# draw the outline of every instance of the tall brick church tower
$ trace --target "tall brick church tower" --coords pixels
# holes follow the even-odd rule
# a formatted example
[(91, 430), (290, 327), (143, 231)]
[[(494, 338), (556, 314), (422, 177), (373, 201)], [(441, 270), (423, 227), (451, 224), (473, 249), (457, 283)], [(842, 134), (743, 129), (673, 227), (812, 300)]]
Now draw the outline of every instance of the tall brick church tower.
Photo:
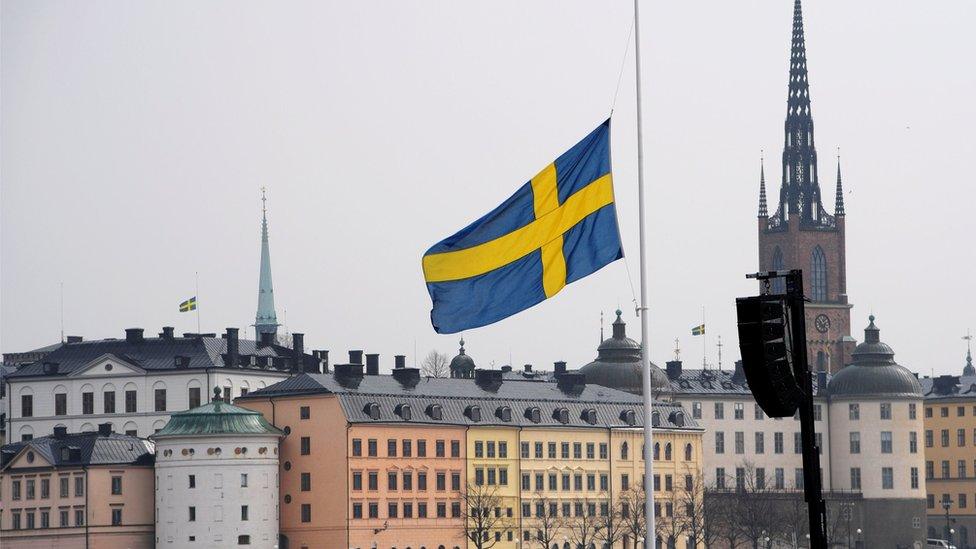
[[(800, 0), (795, 0), (788, 93), (788, 103), (779, 198), (775, 213), (769, 215), (766, 195), (764, 167), (761, 167), (758, 221), (759, 270), (802, 269), (806, 296), (811, 299), (806, 308), (807, 342), (811, 369), (836, 371), (849, 363), (855, 342), (850, 334), (850, 308), (846, 288), (845, 216), (839, 160), (838, 164), (834, 213), (829, 215), (822, 204), (814, 136), (801, 5)], [(774, 291), (782, 291), (781, 287), (774, 287)]]

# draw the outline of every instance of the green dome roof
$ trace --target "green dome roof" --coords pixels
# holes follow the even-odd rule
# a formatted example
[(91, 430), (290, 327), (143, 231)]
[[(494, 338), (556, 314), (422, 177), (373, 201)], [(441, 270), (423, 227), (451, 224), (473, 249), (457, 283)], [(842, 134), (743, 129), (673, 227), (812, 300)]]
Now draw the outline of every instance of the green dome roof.
[(151, 438), (156, 438), (172, 436), (201, 435), (283, 435), (282, 431), (269, 423), (261, 413), (229, 404), (219, 400), (219, 388), (215, 388), (215, 399), (209, 403), (186, 411), (173, 413), (168, 423)]

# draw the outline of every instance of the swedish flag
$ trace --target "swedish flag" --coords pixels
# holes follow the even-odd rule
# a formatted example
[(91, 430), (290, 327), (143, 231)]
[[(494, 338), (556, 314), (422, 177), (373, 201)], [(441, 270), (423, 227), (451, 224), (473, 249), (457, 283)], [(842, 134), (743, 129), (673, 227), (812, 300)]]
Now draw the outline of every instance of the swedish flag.
[(701, 324), (692, 328), (692, 334), (693, 336), (704, 335), (705, 333), (705, 324)]
[(493, 323), (526, 309), (556, 294), (567, 284), (589, 275), (623, 256), (616, 216), (611, 175), (609, 138), (610, 124), (609, 119), (546, 167), (502, 204), (464, 229), (436, 244), (425, 253), (422, 263), (426, 282), (433, 304), (430, 318), (437, 333), (452, 333)]
[(195, 296), (179, 304), (179, 312), (188, 312), (197, 309), (197, 303), (196, 296)]

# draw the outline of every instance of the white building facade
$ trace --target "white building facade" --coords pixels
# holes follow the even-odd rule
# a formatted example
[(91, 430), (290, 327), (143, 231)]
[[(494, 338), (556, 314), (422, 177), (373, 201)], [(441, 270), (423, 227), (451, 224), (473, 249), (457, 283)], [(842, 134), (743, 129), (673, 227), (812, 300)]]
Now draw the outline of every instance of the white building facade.
[(156, 442), (156, 547), (160, 549), (189, 547), (218, 548), (237, 546), (277, 547), (279, 527), (278, 480), (278, 445), (283, 433), (268, 423), (261, 414), (216, 400), (210, 403), (184, 412), (175, 413), (165, 427), (151, 437)]
[(126, 329), (126, 339), (66, 342), (39, 362), (23, 366), (3, 377), (8, 397), (6, 401), (7, 437), (9, 441), (19, 441), (51, 434), (56, 426), (65, 426), (69, 432), (95, 431), (99, 423), (111, 423), (115, 431), (143, 438), (161, 429), (173, 412), (186, 410), (210, 402), (210, 387), (221, 387), (221, 398), (228, 400), (285, 379), (299, 370), (318, 371), (324, 361), (304, 354), (299, 344), (294, 350), (276, 345), (238, 339), (237, 329), (229, 329), (221, 338), (211, 334), (187, 334), (177, 338), (169, 327), (155, 338), (143, 337), (142, 329)]

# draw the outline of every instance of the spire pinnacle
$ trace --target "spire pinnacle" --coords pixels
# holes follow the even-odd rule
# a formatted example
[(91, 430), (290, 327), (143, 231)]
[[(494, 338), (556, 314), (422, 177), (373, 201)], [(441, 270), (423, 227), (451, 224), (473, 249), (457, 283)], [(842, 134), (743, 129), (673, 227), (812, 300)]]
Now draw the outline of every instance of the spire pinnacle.
[(256, 340), (260, 341), (263, 333), (271, 334), (272, 338), (276, 337), (278, 324), (275, 311), (270, 259), (266, 199), (266, 187), (261, 187), (262, 198), (262, 224), (258, 304), (255, 323)]
[(974, 337), (967, 329), (967, 335), (962, 338), (967, 341), (967, 346), (966, 365), (963, 370), (963, 376), (976, 376), (976, 366), (973, 365), (973, 360), (971, 350), (971, 342)]
[(761, 165), (760, 182), (759, 205), (758, 217), (763, 218), (768, 218), (768, 212), (764, 171), (764, 162), (763, 151), (761, 151)]
[(841, 172), (840, 157), (840, 149), (838, 146), (837, 159), (837, 171), (836, 190), (835, 207), (834, 216), (841, 216), (845, 215)]

